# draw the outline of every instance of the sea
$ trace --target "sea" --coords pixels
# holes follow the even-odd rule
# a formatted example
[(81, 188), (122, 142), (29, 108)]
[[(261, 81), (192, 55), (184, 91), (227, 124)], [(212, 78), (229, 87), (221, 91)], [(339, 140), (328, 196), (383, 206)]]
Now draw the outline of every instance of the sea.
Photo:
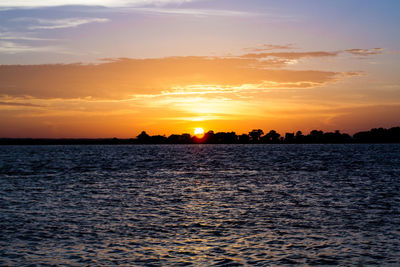
[(319, 144), (200, 145), (130, 145), (0, 146), (0, 266), (9, 266), (264, 266), (301, 265), (307, 266), (348, 265), (367, 266), (371, 265), (400, 266), (400, 144)]

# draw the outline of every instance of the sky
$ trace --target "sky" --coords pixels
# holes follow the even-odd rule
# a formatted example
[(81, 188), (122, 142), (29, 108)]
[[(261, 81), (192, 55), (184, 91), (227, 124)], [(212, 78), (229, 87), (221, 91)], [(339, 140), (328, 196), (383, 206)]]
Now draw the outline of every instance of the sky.
[(206, 131), (234, 131), (238, 134), (261, 128), (266, 132), (273, 129), (282, 134), (299, 130), (307, 133), (314, 129), (326, 131), (340, 130), (351, 134), (372, 128), (400, 126), (400, 15), (400, 0), (118, 0), (0, 0), (0, 137), (62, 138), (67, 137), (78, 138), (135, 137), (143, 130), (152, 135), (193, 134), (194, 129), (201, 127)]

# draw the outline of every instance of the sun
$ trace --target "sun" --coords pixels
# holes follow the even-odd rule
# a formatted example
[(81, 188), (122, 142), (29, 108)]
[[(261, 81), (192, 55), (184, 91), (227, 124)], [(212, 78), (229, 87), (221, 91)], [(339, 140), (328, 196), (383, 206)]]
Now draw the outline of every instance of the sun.
[(196, 136), (201, 137), (204, 135), (204, 129), (202, 128), (195, 128), (194, 133)]

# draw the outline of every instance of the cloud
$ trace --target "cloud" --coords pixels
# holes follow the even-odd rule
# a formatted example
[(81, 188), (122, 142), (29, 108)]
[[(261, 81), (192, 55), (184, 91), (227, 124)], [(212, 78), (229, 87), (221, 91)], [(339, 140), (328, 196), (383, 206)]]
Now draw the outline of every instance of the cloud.
[(22, 33), (4, 32), (5, 33), (0, 33), (0, 39), (3, 40), (11, 40), (16, 41), (14, 40), (23, 41), (57, 41), (57, 39), (46, 38), (42, 38), (30, 36), (27, 36), (27, 33)]
[(13, 106), (30, 107), (42, 107), (41, 105), (31, 104), (33, 103), (28, 103), (12, 102), (6, 102), (0, 101), (0, 106)]
[(252, 59), (261, 61), (268, 65), (273, 64), (278, 67), (295, 64), (299, 63), (299, 60), (305, 58), (316, 58), (331, 57), (335, 57), (341, 52), (333, 52), (316, 51), (312, 52), (279, 52), (257, 53), (251, 53), (240, 56), (243, 58)]
[(358, 56), (366, 56), (382, 54), (384, 49), (382, 48), (374, 48), (372, 49), (351, 49), (345, 50), (345, 52)]
[(152, 7), (154, 8), (133, 8), (132, 11), (134, 11), (144, 13), (152, 13), (180, 15), (186, 15), (203, 17), (206, 16), (213, 16), (238, 17), (242, 17), (253, 16), (257, 14), (248, 12), (231, 10), (213, 9), (192, 9), (184, 8), (186, 9), (172, 8), (156, 8)]
[(260, 61), (256, 58), (248, 58), (202, 57), (174, 57), (147, 59), (116, 59), (99, 64), (75, 64), (31, 65), (6, 65), (0, 66), (0, 95), (17, 96), (15, 97), (30, 96), (36, 98), (69, 98), (120, 99), (129, 98), (136, 95), (145, 95), (160, 94), (164, 92), (172, 93), (177, 91), (190, 92), (194, 90), (205, 92), (231, 90), (238, 92), (245, 92), (249, 90), (260, 90), (282, 88), (312, 88), (334, 82), (345, 77), (344, 73), (318, 70), (295, 70), (279, 69), (274, 62), (269, 63)]
[(99, 6), (112, 7), (135, 6), (163, 5), (172, 4), (180, 4), (188, 2), (192, 2), (194, 0), (84, 0), (86, 1), (78, 0), (39, 0), (41, 1), (33, 0), (2, 0), (0, 3), (0, 8), (7, 8), (11, 7), (20, 8), (30, 8), (49, 7), (70, 5)]
[(337, 56), (340, 52), (329, 52), (318, 51), (314, 52), (280, 52), (260, 53), (252, 53), (246, 54), (241, 57), (246, 58), (258, 58), (258, 59), (271, 57), (285, 60), (289, 60), (305, 58), (318, 57), (333, 57)]
[(28, 26), (28, 29), (32, 30), (41, 29), (55, 29), (70, 28), (77, 27), (81, 25), (92, 23), (102, 23), (109, 22), (110, 20), (106, 18), (75, 18), (55, 19), (51, 19), (29, 18), (17, 18), (19, 19), (14, 19), (14, 21), (22, 21), (33, 22), (37, 24), (38, 25), (34, 25)]
[(281, 45), (273, 44), (263, 44), (255, 47), (251, 47), (243, 49), (246, 50), (256, 52), (268, 51), (275, 50), (288, 50), (295, 49), (294, 45), (292, 44)]
[[(359, 56), (366, 56), (382, 54), (384, 48), (362, 49), (351, 49), (340, 51), (322, 51), (300, 52), (263, 52), (261, 51), (280, 49), (291, 49), (292, 45), (263, 45), (263, 48), (253, 49), (255, 53), (251, 53), (245, 54), (241, 56), (242, 58), (257, 59), (267, 60), (276, 63), (277, 65), (282, 64), (282, 65), (291, 64), (291, 62), (305, 58), (314, 58), (335, 57), (344, 52)], [(250, 48), (245, 49), (249, 50)]]
[(53, 46), (33, 46), (29, 45), (21, 44), (11, 41), (0, 41), (0, 53), (7, 54), (27, 53), (32, 52), (44, 52), (55, 51), (59, 50), (59, 47)]

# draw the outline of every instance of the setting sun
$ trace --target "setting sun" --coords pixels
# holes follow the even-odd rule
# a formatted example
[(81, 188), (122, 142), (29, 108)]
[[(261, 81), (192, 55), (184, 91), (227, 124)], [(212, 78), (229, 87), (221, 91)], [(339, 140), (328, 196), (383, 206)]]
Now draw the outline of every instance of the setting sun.
[(203, 136), (204, 134), (204, 129), (202, 128), (195, 128), (194, 133), (196, 136)]

